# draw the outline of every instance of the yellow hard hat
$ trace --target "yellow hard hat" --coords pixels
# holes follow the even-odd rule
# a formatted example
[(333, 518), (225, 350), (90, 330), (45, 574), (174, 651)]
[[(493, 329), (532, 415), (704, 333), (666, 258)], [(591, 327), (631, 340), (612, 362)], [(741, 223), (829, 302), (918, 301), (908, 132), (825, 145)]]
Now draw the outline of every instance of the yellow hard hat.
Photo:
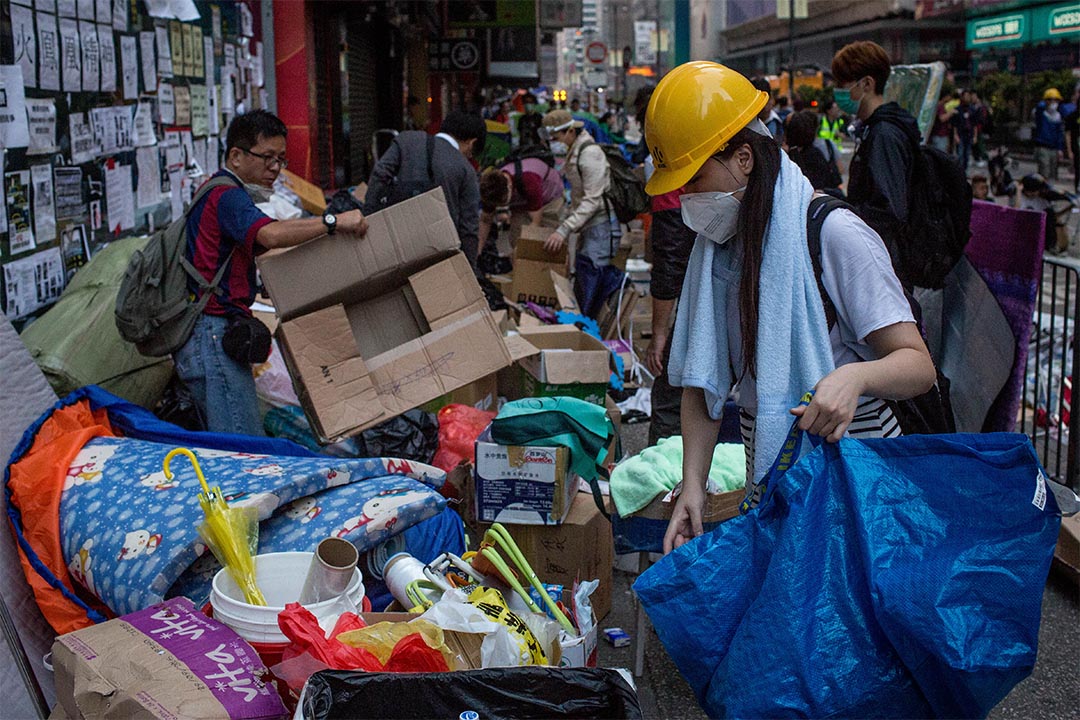
[(1043, 100), (1051, 100), (1060, 101), (1063, 99), (1058, 89), (1052, 87), (1043, 92)]
[(652, 195), (661, 195), (680, 188), (690, 180), (708, 158), (724, 148), (728, 140), (757, 116), (768, 100), (767, 93), (757, 90), (746, 77), (731, 69), (713, 62), (697, 61), (680, 65), (664, 76), (653, 93), (646, 112), (646, 136), (656, 170), (646, 185), (646, 192)]

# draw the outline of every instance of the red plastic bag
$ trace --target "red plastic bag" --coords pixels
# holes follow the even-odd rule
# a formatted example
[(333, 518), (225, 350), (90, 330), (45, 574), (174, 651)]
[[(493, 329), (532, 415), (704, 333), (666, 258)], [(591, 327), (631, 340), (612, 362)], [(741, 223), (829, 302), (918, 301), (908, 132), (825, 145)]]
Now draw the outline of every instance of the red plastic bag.
[(438, 412), (439, 432), (439, 447), (431, 464), (450, 473), (463, 460), (475, 463), (475, 443), (478, 437), (498, 413), (480, 410), (463, 404), (453, 404), (445, 407)]

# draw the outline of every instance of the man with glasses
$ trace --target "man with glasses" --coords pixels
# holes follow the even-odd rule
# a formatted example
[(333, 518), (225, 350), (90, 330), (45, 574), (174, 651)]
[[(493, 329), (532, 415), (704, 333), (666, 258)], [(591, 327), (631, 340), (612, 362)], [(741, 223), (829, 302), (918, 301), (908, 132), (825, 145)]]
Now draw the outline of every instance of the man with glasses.
[[(236, 183), (213, 188), (196, 203), (187, 219), (187, 258), (209, 284), (224, 265), (217, 294), (209, 300), (187, 343), (173, 355), (178, 375), (189, 386), (209, 431), (263, 435), (262, 426), (250, 363), (237, 360), (224, 350), (223, 340), (231, 327), (253, 321), (250, 307), (255, 297), (255, 256), (268, 249), (290, 247), (335, 231), (364, 235), (368, 225), (359, 209), (335, 215), (274, 221), (256, 208), (253, 198), (267, 200), (280, 170), (286, 166), (286, 127), (280, 119), (265, 110), (257, 110), (234, 117), (227, 131), (225, 165), (214, 177), (228, 177)], [(189, 289), (197, 296), (198, 286), (189, 279)]]

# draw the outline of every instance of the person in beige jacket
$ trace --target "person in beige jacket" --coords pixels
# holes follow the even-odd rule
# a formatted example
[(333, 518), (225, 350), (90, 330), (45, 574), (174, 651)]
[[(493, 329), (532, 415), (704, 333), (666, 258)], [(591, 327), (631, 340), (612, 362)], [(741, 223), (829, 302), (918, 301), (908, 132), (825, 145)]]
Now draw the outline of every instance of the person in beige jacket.
[(619, 241), (614, 232), (617, 224), (604, 197), (610, 182), (610, 169), (604, 152), (584, 127), (584, 123), (574, 119), (567, 110), (553, 110), (543, 117), (543, 127), (554, 154), (567, 154), (563, 172), (571, 186), (571, 207), (567, 216), (544, 242), (549, 252), (557, 252), (573, 232), (578, 234), (575, 264), (575, 295), (582, 313), (594, 318), (609, 295), (621, 285), (622, 273), (611, 264)]

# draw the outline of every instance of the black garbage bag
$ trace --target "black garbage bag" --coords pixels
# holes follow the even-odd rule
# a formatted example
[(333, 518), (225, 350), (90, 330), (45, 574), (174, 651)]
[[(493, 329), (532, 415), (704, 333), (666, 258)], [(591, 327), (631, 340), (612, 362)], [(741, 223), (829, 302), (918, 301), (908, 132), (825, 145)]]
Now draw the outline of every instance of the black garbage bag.
[(194, 397), (185, 384), (175, 373), (164, 391), (161, 398), (156, 404), (153, 409), (154, 414), (160, 419), (174, 424), (186, 430), (193, 431), (206, 431), (206, 425), (201, 410), (196, 403)]
[(321, 671), (310, 677), (304, 691), (302, 712), (305, 720), (321, 720), (333, 718), (368, 718), (384, 720), (411, 718), (457, 718), (471, 710), (484, 720), (500, 718), (527, 720), (534, 718), (641, 718), (642, 714), (635, 691), (616, 670), (592, 668), (514, 667), (439, 673), (379, 673), (344, 671)]
[(498, 254), (494, 238), (489, 238), (488, 242), (480, 253), (477, 260), (477, 267), (481, 273), (488, 275), (495, 275), (508, 274), (513, 271), (513, 264), (511, 258), (505, 257)]
[(504, 309), (508, 309), (509, 306), (501, 290), (489, 279), (486, 276), (478, 275), (477, 280), (492, 312)]
[(347, 189), (343, 189), (336, 192), (330, 199), (327, 205), (327, 212), (334, 214), (341, 214), (356, 209), (363, 210), (363, 206)]
[(413, 409), (369, 429), (365, 431), (355, 438), (361, 457), (382, 457), (406, 459), (429, 464), (433, 458), (438, 447), (438, 422), (435, 415), (417, 409)]

